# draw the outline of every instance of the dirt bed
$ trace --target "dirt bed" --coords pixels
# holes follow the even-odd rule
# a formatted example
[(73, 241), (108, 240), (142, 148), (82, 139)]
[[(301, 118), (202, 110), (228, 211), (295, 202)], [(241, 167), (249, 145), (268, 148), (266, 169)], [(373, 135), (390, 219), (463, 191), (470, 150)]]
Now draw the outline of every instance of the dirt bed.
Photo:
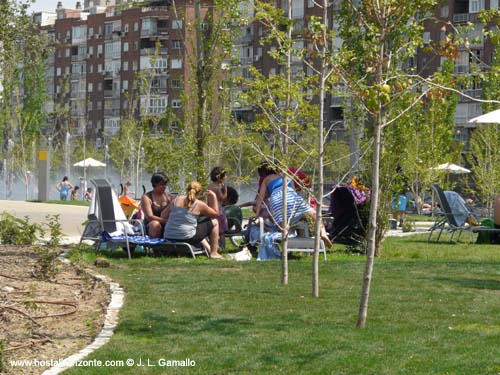
[[(57, 261), (57, 272), (50, 281), (40, 280), (33, 275), (39, 259), (32, 247), (0, 245), (0, 358), (4, 364), (0, 374), (40, 374), (50, 366), (43, 366), (46, 362), (61, 360), (79, 351), (89, 344), (101, 329), (104, 321), (105, 309), (109, 301), (109, 293), (106, 285), (74, 266)], [(40, 362), (16, 367), (11, 366), (11, 361), (35, 360)]]

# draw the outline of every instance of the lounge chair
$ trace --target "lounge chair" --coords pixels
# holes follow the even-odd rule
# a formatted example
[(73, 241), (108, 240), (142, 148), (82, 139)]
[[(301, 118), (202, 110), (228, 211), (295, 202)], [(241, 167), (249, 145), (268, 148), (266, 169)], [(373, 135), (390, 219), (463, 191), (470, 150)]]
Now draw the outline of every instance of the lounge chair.
[[(134, 235), (133, 228), (122, 209), (117, 197), (110, 184), (106, 179), (96, 179), (90, 181), (95, 187), (95, 192), (90, 203), (87, 219), (87, 223), (80, 239), (80, 243), (84, 240), (91, 240), (95, 242), (96, 249), (98, 249), (103, 240), (103, 235), (105, 232), (112, 236), (124, 235), (123, 243), (126, 247), (129, 258), (131, 258), (131, 250), (129, 240), (129, 236)], [(144, 234), (142, 231), (143, 226), (139, 225), (140, 234)]]
[(432, 235), (435, 231), (439, 231), (436, 242), (439, 242), (442, 232), (445, 230), (451, 234), (450, 242), (452, 243), (455, 233), (458, 233), (457, 241), (459, 240), (463, 231), (469, 231), (471, 235), (471, 243), (472, 241), (472, 233), (471, 226), (465, 223), (466, 222), (461, 223), (457, 221), (457, 217), (464, 213), (458, 212), (454, 212), (446, 195), (442, 188), (435, 184), (432, 187), (436, 193), (441, 211), (434, 224), (430, 229), (428, 240), (430, 243)]

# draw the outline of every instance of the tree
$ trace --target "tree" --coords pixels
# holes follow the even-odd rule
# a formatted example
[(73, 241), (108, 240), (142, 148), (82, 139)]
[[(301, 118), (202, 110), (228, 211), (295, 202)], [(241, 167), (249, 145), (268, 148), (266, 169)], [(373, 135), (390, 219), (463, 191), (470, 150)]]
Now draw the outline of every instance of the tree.
[[(391, 110), (404, 93), (408, 92), (409, 79), (405, 77), (402, 66), (409, 58), (415, 55), (417, 46), (421, 43), (422, 21), (426, 12), (432, 10), (436, 3), (432, 0), (418, 0), (410, 2), (402, 2), (391, 0), (372, 1), (368, 0), (346, 0), (341, 3), (339, 12), (340, 34), (343, 40), (340, 56), (340, 66), (343, 70), (342, 79), (348, 86), (354, 97), (359, 97), (362, 105), (366, 111), (367, 129), (372, 146), (370, 177), (372, 188), (367, 243), (367, 256), (357, 326), (361, 328), (365, 327), (368, 309), (368, 303), (376, 248), (380, 246), (380, 236), (377, 242), (377, 227), (382, 224), (378, 217), (381, 188), (380, 182), (381, 160), (384, 149), (384, 129), (396, 121), (419, 100), (418, 96), (401, 112), (391, 114)], [(425, 88), (422, 94), (426, 93)]]
[[(301, 133), (310, 128), (315, 113), (313, 108), (308, 102), (306, 89), (311, 82), (310, 78), (304, 75), (303, 71), (293, 71), (294, 60), (299, 62), (304, 50), (295, 44), (294, 24), (291, 1), (287, 1), (285, 11), (269, 3), (258, 1), (255, 5), (256, 13), (255, 17), (263, 26), (265, 30), (261, 43), (273, 45), (269, 54), (279, 68), (279, 73), (266, 75), (253, 67), (249, 67), (253, 79), (243, 79), (243, 86), (249, 90), (242, 93), (242, 99), (252, 105), (257, 111), (256, 120), (253, 125), (255, 130), (266, 135), (273, 151), (272, 155), (264, 154), (261, 149), (256, 147), (256, 151), (283, 173), (283, 196), (286, 196), (286, 187), (289, 176), (286, 175), (292, 153), (306, 161), (311, 155), (296, 140)], [(286, 285), (288, 281), (288, 264), (287, 253), (289, 229), (290, 223), (286, 221), (287, 206), (284, 198), (282, 210), (285, 221), (279, 229), (283, 233), (282, 284)]]
[(195, 146), (192, 154), (197, 178), (203, 182), (208, 167), (207, 162), (208, 144), (211, 134), (217, 133), (218, 125), (214, 115), (219, 104), (217, 89), (225, 79), (226, 72), (220, 68), (224, 61), (229, 59), (233, 40), (238, 34), (230, 30), (239, 26), (239, 13), (238, 2), (234, 0), (215, 0), (212, 6), (206, 8), (201, 6), (201, 0), (194, 0), (194, 24), (186, 18), (182, 11), (174, 4), (174, 11), (178, 21), (184, 17), (187, 35), (182, 42), (185, 47), (184, 56), (187, 61), (190, 79), (185, 84), (184, 98), (189, 98), (189, 100), (184, 100), (183, 111), (184, 132), (183, 137), (186, 143), (192, 142)]
[(1, 104), (2, 135), (6, 138), (4, 157), (8, 162), (8, 171), (4, 171), (10, 186), (16, 175), (26, 187), (26, 198), (29, 199), (29, 187), (33, 182), (31, 178), (35, 169), (36, 141), (41, 129), (42, 122), (45, 117), (43, 110), (43, 104), (46, 98), (44, 82), (44, 60), (45, 42), (43, 35), (34, 32), (34, 26), (30, 18), (26, 13), (27, 4), (15, 2), (2, 2), (0, 6), (1, 17), (8, 17), (1, 20), (0, 33), (2, 47), (0, 55), (0, 70), (2, 74), (2, 84), (3, 88)]

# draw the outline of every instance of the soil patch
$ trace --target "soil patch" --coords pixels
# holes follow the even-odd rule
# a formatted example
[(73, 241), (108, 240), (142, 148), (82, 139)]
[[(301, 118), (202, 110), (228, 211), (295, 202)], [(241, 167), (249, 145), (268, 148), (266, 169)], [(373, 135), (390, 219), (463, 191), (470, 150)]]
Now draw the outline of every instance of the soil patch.
[[(3, 362), (3, 366), (0, 370), (0, 374), (40, 374), (50, 366), (42, 366), (48, 361), (61, 360), (79, 351), (89, 344), (102, 328), (105, 315), (105, 310), (110, 298), (107, 285), (72, 265), (57, 261), (57, 272), (51, 280), (40, 280), (33, 276), (39, 258), (32, 247), (4, 245), (0, 245), (0, 358)], [(11, 366), (11, 361), (36, 360), (40, 362), (16, 367)]]

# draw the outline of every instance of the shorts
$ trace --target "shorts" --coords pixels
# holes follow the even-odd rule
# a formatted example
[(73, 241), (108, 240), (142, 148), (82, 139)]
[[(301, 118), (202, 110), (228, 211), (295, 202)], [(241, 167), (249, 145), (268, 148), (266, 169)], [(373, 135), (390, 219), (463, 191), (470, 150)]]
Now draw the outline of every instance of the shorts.
[(208, 237), (214, 226), (214, 225), (211, 220), (205, 220), (205, 221), (198, 223), (197, 226), (195, 235), (192, 238), (188, 239), (175, 239), (167, 238), (167, 240), (182, 242), (184, 242), (188, 243), (192, 245), (198, 246), (204, 239)]
[(393, 200), (391, 204), (391, 208), (393, 211), (397, 210), (398, 211), (405, 211), (407, 206), (407, 200), (406, 195), (402, 194), (400, 194), (397, 198), (393, 198)]

